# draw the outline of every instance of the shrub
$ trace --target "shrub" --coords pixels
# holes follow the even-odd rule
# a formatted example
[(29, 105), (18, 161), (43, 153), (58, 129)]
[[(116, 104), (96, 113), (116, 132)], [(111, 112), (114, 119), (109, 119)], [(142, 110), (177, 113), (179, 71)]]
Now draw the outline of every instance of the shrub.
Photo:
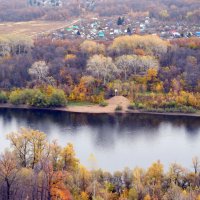
[(22, 100), (21, 95), (22, 92), (20, 90), (16, 90), (14, 91), (13, 91), (10, 93), (9, 100), (11, 104), (18, 105), (23, 104)]
[(99, 103), (99, 106), (104, 107), (108, 106), (108, 103), (105, 101), (103, 101)]
[(31, 102), (34, 96), (38, 91), (39, 90), (33, 89), (24, 89), (26, 90), (22, 90), (20, 94), (21, 101), (20, 99), (21, 104), (30, 105), (31, 105)]
[(122, 111), (122, 106), (121, 105), (117, 105), (117, 108), (116, 106), (115, 111)]
[(66, 97), (64, 91), (58, 89), (54, 89), (50, 95), (49, 95), (45, 92), (38, 89), (27, 89), (23, 90), (18, 90), (12, 91), (9, 97), (10, 104), (11, 103), (15, 105), (22, 105), (22, 104), (30, 106), (39, 107), (56, 107), (65, 106), (67, 102)]
[(140, 109), (142, 109), (146, 107), (141, 103), (140, 103), (136, 106)]
[(173, 108), (165, 108), (165, 112), (169, 112), (173, 113), (177, 112), (178, 113), (195, 113), (197, 110), (190, 106), (179, 106), (181, 107)]
[(190, 106), (183, 106), (181, 107), (180, 108), (180, 112), (187, 113), (195, 113), (196, 111), (197, 110)]
[(99, 104), (104, 101), (104, 93), (100, 93), (99, 95), (93, 95), (86, 99), (89, 101), (93, 103), (99, 103)]
[(165, 110), (161, 108), (148, 108), (146, 109), (145, 110), (145, 111), (150, 112), (154, 112), (161, 113), (165, 112)]
[(136, 108), (136, 104), (135, 103), (131, 103), (128, 107), (128, 109), (133, 110), (137, 109)]
[(49, 104), (47, 98), (41, 91), (37, 90), (34, 95), (30, 102), (30, 105), (36, 107), (49, 107)]
[(163, 106), (163, 107), (168, 108), (173, 108), (177, 107), (177, 103), (174, 101), (169, 101), (171, 102), (166, 102)]
[(8, 99), (8, 98), (5, 92), (0, 92), (0, 103), (7, 103)]
[(51, 95), (49, 99), (49, 106), (54, 107), (59, 107), (66, 106), (67, 102), (66, 97), (64, 91), (60, 90), (55, 90)]

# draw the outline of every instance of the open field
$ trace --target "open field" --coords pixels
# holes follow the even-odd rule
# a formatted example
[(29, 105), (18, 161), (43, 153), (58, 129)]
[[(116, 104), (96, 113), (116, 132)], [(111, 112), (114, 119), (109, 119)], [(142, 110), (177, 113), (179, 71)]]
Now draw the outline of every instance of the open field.
[(28, 36), (33, 37), (39, 34), (47, 34), (52, 32), (52, 31), (61, 29), (78, 22), (80, 20), (75, 20), (73, 21), (59, 21), (55, 22), (49, 21), (38, 21), (20, 22), (12, 22), (0, 23), (0, 34), (23, 34)]

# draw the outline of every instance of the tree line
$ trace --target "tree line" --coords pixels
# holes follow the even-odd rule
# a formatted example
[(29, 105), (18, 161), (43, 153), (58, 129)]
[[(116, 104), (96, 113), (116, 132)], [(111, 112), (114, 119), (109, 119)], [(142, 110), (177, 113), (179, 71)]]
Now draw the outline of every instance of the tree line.
[(50, 86), (49, 86), (45, 88), (35, 89), (26, 89), (22, 90), (18, 89), (11, 91), (10, 93), (0, 92), (0, 103), (8, 103), (8, 102), (14, 105), (22, 105), (36, 107), (42, 108), (55, 107), (64, 107), (67, 105), (67, 101), (66, 96), (63, 90), (57, 89)]
[(76, 40), (72, 41), (64, 40), (59, 40), (41, 39), (33, 41), (24, 37), (2, 36), (0, 39), (0, 83), (2, 102), (5, 102), (5, 92), (8, 100), (14, 89), (17, 93), (23, 95), (18, 89), (24, 89), (26, 94), (26, 89), (36, 89), (38, 94), (45, 88), (51, 87), (61, 89), (64, 93), (69, 101), (88, 101), (96, 103), (103, 103), (105, 99), (112, 97), (115, 93), (115, 89), (118, 89), (118, 93), (130, 99), (132, 103), (129, 108), (132, 109), (144, 109), (149, 111), (186, 112), (196, 112), (200, 109), (199, 98), (200, 84), (199, 80), (200, 70), (200, 38), (179, 39), (171, 41), (165, 41), (156, 36), (149, 35), (143, 36), (137, 35), (117, 37), (114, 41), (102, 42)]
[(73, 145), (69, 143), (65, 147), (61, 147), (56, 140), (49, 143), (45, 133), (36, 130), (21, 128), (20, 130), (8, 134), (7, 137), (10, 143), (10, 149), (0, 154), (0, 199), (5, 200), (21, 200), (28, 199), (33, 200), (37, 199), (48, 200), (91, 200), (89, 199), (98, 200), (176, 200), (188, 200), (192, 199), (196, 200), (200, 200), (200, 180), (199, 176), (200, 170), (200, 161), (196, 156), (192, 160), (192, 170), (189, 170), (176, 163), (171, 164), (168, 171), (165, 172), (163, 164), (159, 161), (153, 163), (149, 168), (145, 169), (138, 167), (131, 169), (126, 168), (122, 171), (117, 171), (113, 173), (107, 172), (97, 168), (95, 155), (89, 157), (90, 168), (88, 169), (82, 165), (76, 156)]
[[(93, 14), (97, 14), (102, 17), (119, 16), (127, 14), (131, 14), (131, 16), (140, 17), (148, 16), (152, 18), (156, 18), (158, 20), (165, 20), (177, 22), (178, 21), (187, 21), (193, 23), (198, 23), (199, 19), (199, 12), (200, 4), (198, 0), (161, 0), (140, 0), (142, 1), (134, 0), (127, 0), (123, 1), (119, 0), (103, 0), (101, 1), (96, 1), (93, 11), (89, 10)], [(39, 19), (51, 20), (55, 21), (62, 20), (66, 20), (72, 17), (82, 16), (81, 14), (85, 13), (85, 7), (86, 1), (63, 0), (63, 7), (54, 8), (42, 7), (38, 7), (30, 6), (27, 0), (12, 0), (8, 1), (4, 0), (1, 0), (0, 5), (1, 12), (0, 15), (0, 21), (27, 21)]]
[(60, 7), (54, 8), (48, 7), (30, 6), (30, 5), (27, 0), (12, 0), (8, 1), (4, 0), (1, 0), (0, 5), (1, 12), (0, 15), (0, 22), (14, 22), (27, 21), (31, 21), (39, 19), (40, 20), (61, 21), (67, 20), (72, 17), (79, 16), (80, 12), (80, 11), (77, 6), (78, 5), (72, 2), (74, 1), (67, 1), (64, 7)]

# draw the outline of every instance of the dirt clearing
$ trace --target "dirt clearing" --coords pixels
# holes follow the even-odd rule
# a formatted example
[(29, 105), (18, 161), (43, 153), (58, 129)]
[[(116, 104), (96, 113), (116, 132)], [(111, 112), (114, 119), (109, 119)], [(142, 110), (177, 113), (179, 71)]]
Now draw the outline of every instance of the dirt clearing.
[(64, 28), (68, 26), (78, 22), (80, 20), (75, 20), (73, 21), (60, 21), (56, 22), (48, 21), (35, 21), (23, 22), (19, 22), (13, 23), (15, 22), (0, 23), (0, 34), (21, 34), (26, 35), (32, 37), (36, 36), (38, 34), (42, 34), (49, 33), (55, 30)]

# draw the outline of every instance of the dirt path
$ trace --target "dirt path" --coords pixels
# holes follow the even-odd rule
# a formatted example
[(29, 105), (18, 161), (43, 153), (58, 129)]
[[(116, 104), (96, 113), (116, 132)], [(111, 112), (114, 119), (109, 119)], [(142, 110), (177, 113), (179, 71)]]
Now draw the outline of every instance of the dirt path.
[(73, 25), (79, 22), (81, 20), (79, 19), (73, 21), (69, 23), (64, 24), (66, 23), (61, 24), (63, 25), (52, 29), (41, 32), (31, 35), (31, 37), (36, 37), (40, 35), (43, 35), (52, 33), (52, 32), (60, 30)]
[(103, 107), (96, 105), (84, 106), (80, 106), (68, 107), (67, 110), (71, 112), (75, 112), (92, 113), (113, 113), (115, 112), (115, 108), (119, 105), (123, 107), (122, 108), (121, 112), (126, 112), (127, 110), (128, 105), (129, 107), (130, 101), (128, 99), (122, 96), (117, 96), (112, 98), (108, 100), (107, 99), (108, 106), (104, 107)]
[(69, 21), (70, 20), (66, 21), (44, 21), (40, 20), (23, 22), (6, 22), (0, 23), (0, 34), (21, 34), (26, 35), (33, 38), (39, 35), (43, 35), (51, 33), (57, 30), (63, 29), (63, 28), (71, 26), (78, 23), (81, 20), (79, 19), (72, 19)]

